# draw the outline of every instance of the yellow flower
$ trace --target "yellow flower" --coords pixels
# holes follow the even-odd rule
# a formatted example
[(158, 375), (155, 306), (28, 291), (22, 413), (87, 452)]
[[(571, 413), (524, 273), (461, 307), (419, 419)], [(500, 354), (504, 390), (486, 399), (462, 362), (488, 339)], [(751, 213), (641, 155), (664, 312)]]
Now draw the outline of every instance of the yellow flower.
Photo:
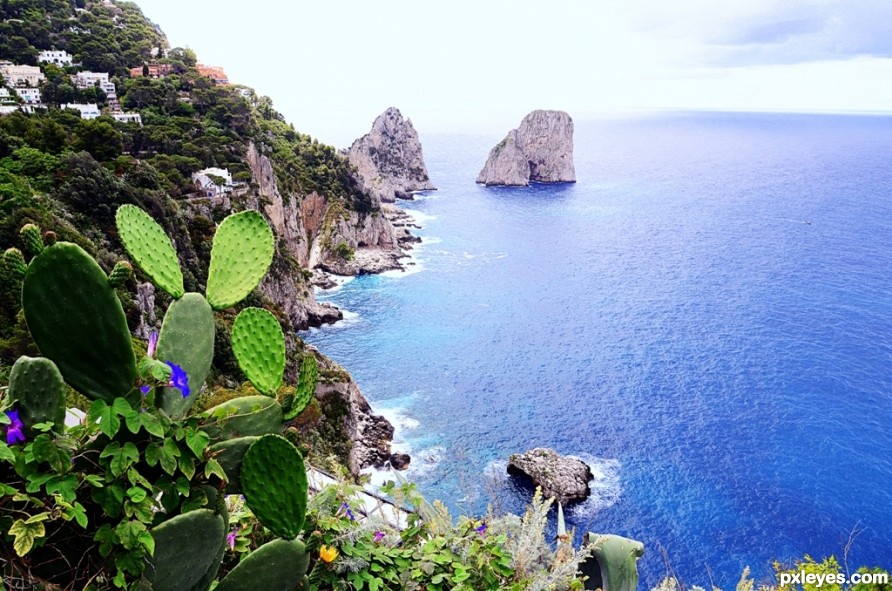
[(322, 545), (320, 548), (319, 555), (321, 560), (327, 563), (330, 563), (334, 561), (338, 555), (338, 551), (333, 547)]

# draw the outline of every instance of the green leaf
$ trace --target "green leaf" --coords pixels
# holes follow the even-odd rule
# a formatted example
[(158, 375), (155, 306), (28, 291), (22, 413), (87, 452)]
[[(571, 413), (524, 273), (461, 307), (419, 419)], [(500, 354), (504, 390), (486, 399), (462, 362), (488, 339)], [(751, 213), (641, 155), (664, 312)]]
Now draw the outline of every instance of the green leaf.
[(99, 551), (101, 556), (106, 557), (110, 554), (117, 542), (117, 537), (110, 524), (103, 524), (97, 531), (94, 537), (94, 541), (100, 542)]
[(164, 437), (165, 433), (164, 428), (159, 418), (151, 413), (148, 412), (140, 414), (142, 424), (146, 431), (155, 436), (160, 438)]
[(195, 460), (191, 457), (186, 456), (180, 457), (178, 463), (180, 471), (191, 481), (195, 473)]
[(76, 497), (76, 490), (78, 483), (77, 476), (70, 474), (63, 477), (54, 477), (51, 481), (47, 482), (45, 489), (48, 494), (59, 494), (66, 502), (71, 503), (75, 501)]
[(118, 526), (114, 529), (118, 539), (125, 549), (132, 550), (141, 545), (139, 537), (141, 532), (146, 532), (146, 528), (145, 524), (139, 521), (125, 521), (118, 524)]
[(178, 458), (181, 454), (179, 447), (176, 442), (170, 439), (166, 439), (161, 450), (160, 461), (163, 470), (170, 475), (173, 475), (177, 466), (176, 458)]
[(35, 541), (45, 536), (45, 528), (43, 523), (29, 523), (22, 520), (23, 519), (17, 519), (10, 528), (8, 533), (15, 537), (13, 546), (17, 555), (21, 557), (25, 556), (32, 548)]
[(208, 445), (210, 440), (209, 435), (204, 431), (193, 429), (187, 430), (185, 439), (187, 444), (197, 458), (202, 459), (204, 451)]
[(85, 509), (79, 502), (74, 502), (73, 507), (63, 512), (67, 520), (74, 519), (82, 528), (86, 529), (88, 524), (88, 520)]
[(107, 437), (112, 437), (117, 433), (120, 428), (120, 421), (114, 408), (109, 406), (102, 400), (96, 400), (90, 406), (87, 417), (90, 422), (98, 422), (99, 428)]
[(148, 531), (139, 534), (138, 539), (141, 545), (145, 548), (149, 555), (153, 556), (155, 548), (155, 541), (153, 537)]
[(134, 502), (139, 503), (147, 497), (147, 492), (144, 488), (135, 486), (128, 489), (126, 493), (130, 500)]
[(127, 472), (127, 478), (130, 483), (135, 486), (141, 486), (147, 490), (152, 490), (152, 484), (135, 469), (136, 468), (130, 467)]
[(128, 411), (122, 415), (124, 417), (127, 428), (132, 434), (137, 434), (142, 427), (141, 414), (137, 411), (129, 408)]
[(151, 467), (157, 466), (162, 454), (162, 444), (157, 442), (153, 442), (146, 447), (145, 454), (145, 459), (147, 464)]
[(0, 461), (6, 461), (13, 464), (15, 463), (15, 455), (6, 443), (0, 442)]
[(96, 488), (102, 488), (104, 485), (100, 476), (89, 474), (84, 477), (85, 482)]
[(204, 473), (206, 478), (210, 478), (211, 475), (216, 475), (221, 481), (227, 482), (228, 478), (225, 473), (222, 467), (216, 459), (211, 458), (206, 462)]

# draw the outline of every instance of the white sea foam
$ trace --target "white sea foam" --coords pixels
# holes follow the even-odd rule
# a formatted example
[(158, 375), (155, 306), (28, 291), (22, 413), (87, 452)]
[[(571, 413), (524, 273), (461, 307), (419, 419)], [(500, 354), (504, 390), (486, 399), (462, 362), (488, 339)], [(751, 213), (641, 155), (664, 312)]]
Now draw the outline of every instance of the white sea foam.
[(429, 214), (417, 210), (407, 209), (402, 210), (412, 218), (412, 222), (423, 227), (426, 222), (437, 219), (437, 216)]
[(330, 328), (346, 328), (354, 325), (359, 322), (361, 317), (359, 313), (344, 309), (340, 309), (344, 317), (330, 326)]
[(385, 271), (380, 274), (382, 277), (395, 278), (401, 278), (421, 272), (424, 268), (424, 260), (413, 255), (406, 262), (402, 262), (404, 269), (396, 269)]

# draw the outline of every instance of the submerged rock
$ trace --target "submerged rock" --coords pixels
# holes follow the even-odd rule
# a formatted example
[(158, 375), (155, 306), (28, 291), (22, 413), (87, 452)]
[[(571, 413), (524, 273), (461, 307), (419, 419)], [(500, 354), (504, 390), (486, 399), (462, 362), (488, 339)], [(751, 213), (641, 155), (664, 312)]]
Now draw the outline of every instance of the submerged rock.
[(491, 150), (486, 163), (475, 181), (489, 186), (494, 185), (521, 186), (527, 185), (531, 182), (552, 183), (576, 181), (573, 159), (573, 121), (567, 113), (560, 111), (536, 110), (525, 116), (517, 130), (511, 130), (505, 138)]
[(347, 158), (356, 168), (361, 187), (379, 202), (393, 202), (397, 199), (411, 199), (412, 191), (432, 190), (436, 189), (430, 180), (423, 158), (421, 145), (411, 120), (403, 118), (399, 110), (391, 107), (376, 119), (369, 133), (355, 141), (347, 151)]
[(528, 476), (536, 486), (541, 486), (544, 498), (554, 498), (558, 502), (565, 504), (586, 499), (590, 493), (588, 482), (593, 479), (593, 475), (588, 465), (578, 459), (560, 456), (553, 450), (546, 448), (536, 448), (527, 452), (510, 456), (507, 470), (509, 474)]

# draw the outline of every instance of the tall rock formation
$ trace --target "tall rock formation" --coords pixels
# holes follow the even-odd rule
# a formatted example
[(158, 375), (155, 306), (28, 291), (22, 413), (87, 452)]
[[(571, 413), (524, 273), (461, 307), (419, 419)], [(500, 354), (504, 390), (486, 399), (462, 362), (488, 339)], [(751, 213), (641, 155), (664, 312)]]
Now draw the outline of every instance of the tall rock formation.
[(347, 151), (347, 157), (350, 163), (356, 167), (361, 186), (378, 202), (391, 203), (398, 199), (411, 199), (412, 191), (432, 190), (436, 189), (430, 180), (423, 158), (421, 145), (410, 119), (404, 119), (398, 109), (390, 107), (376, 119), (369, 133), (355, 141)]
[(517, 129), (511, 130), (505, 138), (491, 150), (486, 163), (475, 181), (489, 186), (494, 185), (525, 186), (531, 182), (554, 183), (576, 181), (573, 159), (573, 121), (567, 113), (560, 111), (537, 110), (528, 114)]

